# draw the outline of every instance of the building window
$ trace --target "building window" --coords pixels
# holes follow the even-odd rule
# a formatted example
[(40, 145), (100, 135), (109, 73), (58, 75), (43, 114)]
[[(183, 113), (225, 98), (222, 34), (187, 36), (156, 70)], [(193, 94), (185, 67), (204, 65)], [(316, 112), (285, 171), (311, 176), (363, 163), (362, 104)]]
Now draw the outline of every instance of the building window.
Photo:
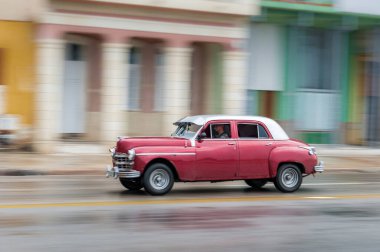
[(139, 111), (148, 113), (158, 111), (163, 111), (164, 107), (164, 72), (164, 54), (163, 52), (157, 43), (152, 43), (145, 41), (139, 41), (139, 46), (135, 46), (130, 49), (128, 64), (129, 62), (128, 98), (127, 105), (127, 109), (133, 111)]
[(140, 109), (140, 93), (141, 71), (141, 52), (140, 48), (136, 47), (132, 47), (130, 51), (129, 58), (128, 63), (129, 61), (129, 75), (128, 96), (128, 103), (127, 105), (128, 109), (132, 110), (136, 110)]
[(163, 103), (164, 99), (163, 94), (164, 96), (164, 55), (162, 51), (163, 50), (157, 49), (155, 53), (155, 76), (154, 97), (154, 110), (157, 111), (161, 111), (165, 108)]
[(299, 83), (299, 88), (304, 89), (313, 89), (334, 90), (338, 88), (338, 85), (335, 74), (339, 74), (339, 69), (337, 69), (336, 59), (339, 59), (340, 55), (339, 51), (336, 45), (339, 41), (339, 34), (333, 31), (313, 28), (300, 28), (298, 46), (299, 44), (298, 57)]
[(344, 55), (347, 53), (345, 48), (348, 34), (344, 31), (328, 29), (297, 27), (291, 28), (290, 45), (290, 57), (288, 57), (291, 63), (289, 65), (291, 80), (294, 80), (296, 92), (294, 96), (294, 112), (295, 130), (314, 132), (330, 131), (334, 131), (338, 129), (340, 115), (341, 99), (340, 87), (342, 80), (342, 70)]
[(82, 61), (84, 57), (83, 52), (84, 52), (83, 47), (82, 45), (73, 43), (68, 43), (66, 46), (66, 60), (69, 61)]

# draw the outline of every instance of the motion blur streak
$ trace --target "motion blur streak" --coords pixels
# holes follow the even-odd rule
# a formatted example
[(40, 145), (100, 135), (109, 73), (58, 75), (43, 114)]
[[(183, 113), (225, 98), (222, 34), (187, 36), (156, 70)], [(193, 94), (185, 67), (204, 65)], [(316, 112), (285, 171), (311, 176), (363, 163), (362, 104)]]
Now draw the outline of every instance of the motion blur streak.
[(126, 201), (115, 201), (93, 202), (77, 202), (55, 203), (27, 204), (0, 205), (0, 209), (10, 209), (14, 208), (16, 209), (39, 208), (49, 208), (56, 207), (54, 208), (67, 207), (85, 207), (108, 206), (138, 205), (179, 204), (206, 203), (215, 203), (238, 202), (245, 202), (268, 201), (279, 201), (302, 200), (310, 200), (333, 199), (375, 199), (380, 198), (380, 194), (369, 194), (365, 195), (347, 195), (321, 196), (305, 197), (299, 196), (277, 197), (274, 196), (270, 197), (248, 197), (218, 198), (202, 198), (184, 199), (162, 200), (150, 200)]

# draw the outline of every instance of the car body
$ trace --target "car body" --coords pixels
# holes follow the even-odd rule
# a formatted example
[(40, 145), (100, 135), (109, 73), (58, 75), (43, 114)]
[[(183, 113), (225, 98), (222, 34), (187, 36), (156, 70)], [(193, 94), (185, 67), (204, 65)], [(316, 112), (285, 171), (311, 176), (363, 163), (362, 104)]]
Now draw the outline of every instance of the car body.
[[(118, 178), (123, 186), (131, 190), (138, 190), (144, 187), (147, 192), (153, 195), (163, 195), (170, 191), (174, 182), (216, 181), (243, 180), (253, 188), (260, 188), (268, 182), (273, 182), (278, 190), (285, 192), (294, 192), (300, 187), (303, 177), (324, 170), (323, 162), (318, 160), (315, 149), (307, 144), (295, 139), (290, 139), (278, 123), (269, 118), (256, 116), (199, 115), (182, 118), (174, 123), (177, 127), (176, 131), (169, 137), (119, 137), (116, 146), (111, 149), (113, 164), (107, 167), (107, 176)], [(215, 138), (220, 135), (217, 130), (224, 131), (222, 138)]]

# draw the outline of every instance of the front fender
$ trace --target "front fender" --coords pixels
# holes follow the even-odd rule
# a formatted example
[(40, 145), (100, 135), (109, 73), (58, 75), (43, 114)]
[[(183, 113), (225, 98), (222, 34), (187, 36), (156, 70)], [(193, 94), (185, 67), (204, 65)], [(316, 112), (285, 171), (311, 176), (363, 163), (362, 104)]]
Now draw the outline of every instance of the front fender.
[(139, 147), (135, 149), (136, 153), (135, 162), (135, 168), (143, 174), (146, 169), (148, 165), (156, 160), (166, 160), (166, 162), (171, 164), (177, 174), (180, 181), (190, 181), (194, 178), (193, 170), (195, 159), (195, 152), (194, 147)]
[(303, 169), (301, 172), (305, 174), (309, 174), (314, 173), (314, 166), (317, 165), (317, 156), (314, 154), (310, 155), (308, 150), (295, 146), (283, 146), (273, 149), (269, 158), (269, 165), (270, 173), (271, 177), (275, 177), (277, 175), (277, 171), (281, 163), (294, 163), (302, 165)]

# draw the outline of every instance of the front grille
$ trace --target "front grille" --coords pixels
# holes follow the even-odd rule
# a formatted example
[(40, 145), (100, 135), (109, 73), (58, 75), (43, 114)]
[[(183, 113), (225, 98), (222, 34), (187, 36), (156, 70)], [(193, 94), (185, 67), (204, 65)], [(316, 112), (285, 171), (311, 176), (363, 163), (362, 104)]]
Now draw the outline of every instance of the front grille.
[(120, 169), (131, 169), (133, 164), (133, 161), (129, 161), (127, 155), (127, 154), (122, 153), (118, 153), (113, 155), (113, 160), (114, 166), (116, 166)]

